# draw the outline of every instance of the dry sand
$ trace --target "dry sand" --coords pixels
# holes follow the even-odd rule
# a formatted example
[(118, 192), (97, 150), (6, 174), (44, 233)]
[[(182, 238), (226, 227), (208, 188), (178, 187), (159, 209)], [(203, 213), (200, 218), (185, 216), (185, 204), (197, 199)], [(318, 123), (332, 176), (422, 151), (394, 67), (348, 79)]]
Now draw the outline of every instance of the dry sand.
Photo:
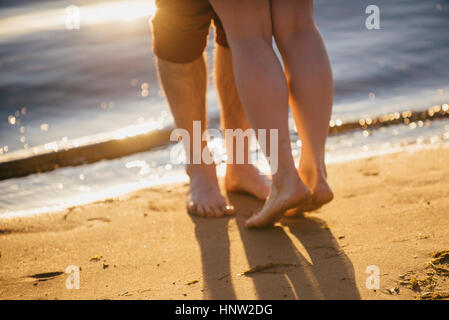
[[(427, 291), (449, 292), (449, 276), (427, 265), (434, 252), (449, 249), (449, 149), (441, 149), (402, 153), (329, 166), (329, 178), (336, 195), (334, 202), (300, 219), (284, 219), (273, 228), (262, 230), (248, 230), (243, 227), (244, 220), (254, 211), (261, 207), (262, 203), (246, 195), (232, 194), (227, 196), (237, 209), (236, 217), (217, 219), (192, 218), (185, 211), (186, 184), (167, 186), (139, 191), (119, 199), (112, 199), (70, 209), (63, 212), (34, 217), (0, 221), (0, 299), (289, 299), (415, 299)], [(70, 265), (81, 266), (79, 290), (66, 289), (66, 274), (61, 274)], [(379, 266), (380, 274), (380, 290), (366, 288), (366, 268), (371, 265)], [(270, 264), (276, 267), (249, 274), (242, 274), (252, 267)], [(103, 256), (97, 261), (90, 261), (92, 256)], [(443, 261), (438, 267), (449, 267)]]

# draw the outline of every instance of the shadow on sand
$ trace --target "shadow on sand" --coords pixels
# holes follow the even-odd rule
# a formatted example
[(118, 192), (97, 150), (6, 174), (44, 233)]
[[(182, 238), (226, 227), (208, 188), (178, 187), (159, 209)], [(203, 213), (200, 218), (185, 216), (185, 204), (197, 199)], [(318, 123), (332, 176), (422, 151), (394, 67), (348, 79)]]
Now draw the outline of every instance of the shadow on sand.
[[(229, 199), (236, 209), (236, 217), (224, 219), (207, 219), (194, 217), (196, 237), (201, 249), (204, 285), (204, 299), (251, 299), (256, 297), (260, 299), (360, 299), (360, 295), (355, 283), (353, 265), (338, 244), (330, 230), (323, 228), (325, 224), (323, 220), (314, 217), (291, 219), (284, 219), (280, 222), (283, 226), (260, 230), (249, 230), (244, 228), (244, 222), (251, 213), (261, 208), (263, 203), (249, 196), (237, 194), (230, 194)], [(278, 268), (241, 276), (245, 278), (251, 277), (256, 294), (245, 291), (236, 293), (233, 283), (238, 279), (244, 280), (231, 272), (230, 233), (237, 230), (229, 230), (229, 223), (232, 219), (236, 219), (237, 226), (247, 259), (250, 267), (272, 263), (288, 264), (291, 266)]]

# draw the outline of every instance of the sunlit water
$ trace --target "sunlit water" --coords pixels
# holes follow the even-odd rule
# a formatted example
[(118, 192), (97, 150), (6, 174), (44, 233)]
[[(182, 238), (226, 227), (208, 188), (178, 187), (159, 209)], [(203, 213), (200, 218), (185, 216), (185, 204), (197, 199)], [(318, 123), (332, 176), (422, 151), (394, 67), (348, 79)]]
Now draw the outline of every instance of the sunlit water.
[[(152, 1), (18, 1), (6, 0), (0, 2), (0, 153), (4, 154), (37, 146), (116, 130), (131, 125), (171, 123), (172, 119), (158, 83), (151, 47), (151, 30), (148, 22), (155, 9)], [(351, 120), (395, 111), (423, 109), (432, 105), (449, 102), (449, 36), (449, 0), (411, 1), (375, 1), (381, 10), (381, 30), (366, 30), (365, 25), (365, 8), (373, 1), (316, 0), (316, 18), (329, 51), (335, 79), (335, 94), (334, 119)], [(170, 163), (169, 156), (172, 146), (159, 150), (74, 168), (64, 168), (49, 173), (0, 181), (0, 215), (10, 216), (55, 210), (72, 205), (92, 201), (160, 183), (186, 179), (182, 172), (182, 166)], [(327, 147), (328, 162), (334, 162), (376, 154), (398, 151), (407, 146), (439, 145), (449, 138), (449, 121), (442, 120), (406, 126), (395, 126), (369, 132), (361, 131), (330, 137)], [(208, 97), (209, 114), (216, 120), (218, 113), (217, 97), (211, 81)], [(292, 128), (295, 157), (299, 152), (299, 144)], [(209, 59), (213, 53), (212, 41), (207, 50)]]

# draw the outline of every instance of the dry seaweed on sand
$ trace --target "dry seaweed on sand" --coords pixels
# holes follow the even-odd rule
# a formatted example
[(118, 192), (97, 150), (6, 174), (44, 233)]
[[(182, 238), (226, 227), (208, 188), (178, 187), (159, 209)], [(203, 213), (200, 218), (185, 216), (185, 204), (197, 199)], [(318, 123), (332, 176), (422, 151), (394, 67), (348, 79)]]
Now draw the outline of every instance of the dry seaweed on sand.
[(433, 291), (437, 284), (437, 280), (434, 277), (434, 275), (430, 275), (424, 278), (420, 279), (412, 276), (413, 277), (406, 277), (406, 275), (401, 275), (400, 278), (403, 279), (398, 282), (399, 285), (406, 286), (410, 289), (414, 291)]
[(449, 274), (449, 269), (445, 267), (448, 266), (449, 268), (449, 250), (442, 250), (444, 251), (440, 251), (433, 254), (432, 257), (433, 258), (429, 264), (438, 274), (448, 276)]
[(448, 299), (449, 297), (449, 292), (426, 292), (421, 295), (422, 296), (417, 297), (418, 300), (437, 300)]
[(444, 251), (440, 251), (433, 254), (432, 257), (433, 258), (432, 263), (437, 264), (449, 264), (449, 250), (442, 250)]
[(187, 281), (186, 285), (191, 285), (195, 284), (199, 282), (198, 280), (193, 280), (188, 282)]
[(395, 288), (391, 288), (387, 289), (387, 292), (390, 294), (395, 294), (399, 295), (400, 294), (400, 290), (399, 287), (393, 287)]
[(326, 230), (330, 230), (330, 226), (327, 224), (325, 223), (320, 226), (322, 228), (320, 229)]
[(103, 258), (102, 255), (96, 255), (91, 257), (90, 256), (89, 261), (93, 261), (95, 262), (99, 261)]
[(449, 269), (445, 268), (449, 266), (449, 250), (444, 250), (434, 253), (432, 256), (432, 260), (427, 263), (427, 268), (431, 268), (433, 269), (424, 273), (428, 276), (427, 277), (420, 279), (416, 277), (406, 277), (406, 275), (400, 275), (401, 280), (399, 284), (407, 286), (412, 290), (420, 293), (415, 299), (422, 300), (440, 300), (449, 298), (449, 292), (445, 291), (438, 291), (437, 286), (440, 280), (445, 281), (445, 277), (449, 276)]
[(415, 291), (420, 290), (421, 290), (422, 287), (427, 287), (427, 288), (432, 290), (436, 285), (436, 282), (432, 276), (430, 276), (424, 279), (418, 279), (413, 277), (405, 284), (409, 284), (411, 289)]
[[(263, 265), (258, 265), (249, 269), (241, 274), (243, 275), (247, 275), (257, 273), (280, 273), (275, 271), (272, 269), (281, 268), (296, 267), (297, 265), (298, 264), (284, 263), (275, 263), (271, 262)], [(268, 271), (272, 270), (274, 271)]]
[(448, 269), (441, 267), (437, 266), (431, 262), (430, 265), (439, 275), (442, 275), (449, 276), (449, 269)]

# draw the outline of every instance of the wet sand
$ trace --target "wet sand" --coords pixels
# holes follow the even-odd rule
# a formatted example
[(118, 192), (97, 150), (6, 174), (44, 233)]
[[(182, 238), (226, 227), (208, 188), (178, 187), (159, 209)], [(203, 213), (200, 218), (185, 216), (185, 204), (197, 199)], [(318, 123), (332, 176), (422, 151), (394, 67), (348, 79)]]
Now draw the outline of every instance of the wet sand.
[[(335, 200), (324, 208), (297, 219), (284, 219), (273, 228), (262, 230), (248, 230), (243, 227), (244, 220), (263, 204), (248, 195), (228, 194), (229, 201), (238, 209), (235, 218), (207, 219), (189, 216), (185, 211), (186, 185), (173, 185), (139, 191), (123, 197), (72, 208), (59, 213), (27, 218), (0, 220), (0, 299), (262, 299), (390, 299), (441, 298), (449, 289), (449, 259), (435, 259), (432, 254), (449, 248), (449, 165), (449, 149), (438, 149), (396, 154), (329, 166), (329, 180), (335, 192)], [(70, 265), (80, 266), (80, 289), (67, 290), (65, 269)], [(366, 267), (376, 265), (380, 272), (380, 289), (368, 289)], [(439, 296), (424, 292), (440, 292)]]

